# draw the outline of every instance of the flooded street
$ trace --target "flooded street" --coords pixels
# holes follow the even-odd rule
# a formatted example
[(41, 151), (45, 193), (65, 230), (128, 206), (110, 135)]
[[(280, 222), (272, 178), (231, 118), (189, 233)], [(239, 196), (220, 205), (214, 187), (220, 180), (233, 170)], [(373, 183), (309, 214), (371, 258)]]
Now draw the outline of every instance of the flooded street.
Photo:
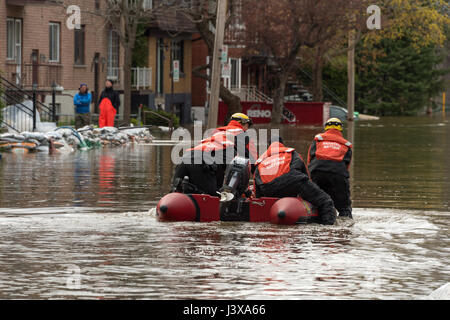
[[(0, 164), (0, 299), (29, 298), (33, 299), (88, 298), (207, 299), (350, 299), (421, 299), (450, 281), (450, 122), (440, 117), (422, 118), (387, 118), (371, 122), (357, 122), (352, 178), (352, 194), (354, 209), (354, 224), (339, 219), (336, 226), (307, 225), (283, 226), (255, 223), (166, 223), (158, 222), (149, 210), (169, 191), (173, 169), (170, 146), (134, 146), (57, 155), (37, 154), (4, 154)], [(296, 148), (306, 160), (309, 143), (322, 128), (284, 127), (281, 132), (286, 145)]]

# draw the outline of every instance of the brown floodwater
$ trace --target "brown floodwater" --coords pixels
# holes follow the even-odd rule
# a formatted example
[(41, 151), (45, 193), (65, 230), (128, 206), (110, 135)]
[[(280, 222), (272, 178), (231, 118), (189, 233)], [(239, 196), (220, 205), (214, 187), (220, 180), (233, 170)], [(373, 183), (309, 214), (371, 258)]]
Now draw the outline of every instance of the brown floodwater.
[[(168, 192), (174, 167), (171, 161), (171, 147), (146, 145), (54, 155), (40, 154), (4, 154), (0, 164), (0, 299), (28, 298), (35, 299), (85, 298), (208, 299), (350, 299), (421, 299), (450, 281), (449, 259), (450, 255), (450, 120), (437, 117), (385, 118), (379, 121), (357, 122), (355, 131), (352, 191), (354, 210), (354, 224), (342, 219), (334, 226), (309, 225), (279, 226), (261, 223), (229, 222), (201, 223), (164, 223), (156, 221), (153, 211), (158, 199)], [(285, 126), (281, 130), (285, 143), (297, 149), (305, 159), (311, 140), (322, 128), (299, 128)]]

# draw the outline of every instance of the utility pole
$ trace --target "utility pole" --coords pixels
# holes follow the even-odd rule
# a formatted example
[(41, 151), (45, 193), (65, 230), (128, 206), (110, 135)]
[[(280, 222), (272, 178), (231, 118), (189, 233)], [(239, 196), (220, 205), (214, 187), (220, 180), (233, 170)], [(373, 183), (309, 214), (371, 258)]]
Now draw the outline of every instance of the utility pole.
[[(349, 44), (348, 59), (348, 85), (347, 108), (347, 140), (354, 144), (355, 143), (354, 138), (354, 115), (355, 93), (355, 31), (350, 29), (349, 33), (348, 46)], [(354, 162), (356, 161), (351, 161), (349, 170), (350, 176), (350, 188), (354, 187)], [(352, 157), (354, 160), (354, 147), (352, 152)], [(353, 194), (353, 192), (350, 193)]]
[(171, 92), (170, 105), (170, 109), (172, 114), (175, 114), (174, 104), (173, 99), (174, 101), (174, 75), (173, 60), (173, 56), (176, 49), (175, 46), (176, 45), (174, 41), (172, 41), (170, 47), (170, 67), (171, 87)]
[(347, 116), (348, 140), (354, 144), (354, 115), (355, 93), (355, 34), (353, 29), (349, 33), (349, 38), (348, 43), (349, 47), (348, 56), (348, 85), (347, 108), (348, 112)]
[(211, 90), (209, 102), (209, 110), (208, 123), (207, 128), (215, 128), (217, 125), (218, 112), (219, 104), (219, 97), (221, 81), (221, 53), (223, 45), (224, 39), (225, 28), (226, 18), (227, 0), (217, 0), (217, 13), (216, 26), (213, 59), (211, 78)]
[(443, 104), (442, 113), (445, 118), (446, 113), (445, 106), (446, 98), (446, 94), (444, 91), (443, 96)]

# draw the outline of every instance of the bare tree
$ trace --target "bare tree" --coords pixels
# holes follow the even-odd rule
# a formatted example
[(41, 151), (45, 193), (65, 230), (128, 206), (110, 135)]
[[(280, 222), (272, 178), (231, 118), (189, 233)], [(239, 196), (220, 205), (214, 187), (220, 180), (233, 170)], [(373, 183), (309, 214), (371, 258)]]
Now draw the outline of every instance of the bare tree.
[(312, 68), (312, 95), (316, 101), (323, 101), (323, 71), (327, 62), (331, 61), (336, 57), (340, 56), (346, 53), (357, 45), (361, 38), (361, 30), (356, 30), (355, 39), (352, 46), (348, 46), (348, 34), (349, 30), (340, 33), (323, 42), (318, 44), (313, 48), (309, 50), (304, 50), (302, 56), (304, 60), (308, 61)]
[[(217, 0), (191, 0), (189, 6), (185, 6), (180, 9), (195, 25), (197, 30), (204, 41), (208, 49), (208, 56), (213, 57), (216, 17), (216, 10)], [(227, 119), (234, 113), (239, 112), (242, 110), (240, 98), (229, 90), (221, 83), (219, 96), (228, 107)], [(228, 7), (226, 29), (239, 18), (236, 14), (236, 5), (241, 1), (247, 1), (245, 0), (229, 0)], [(193, 69), (193, 74), (194, 76), (205, 80), (211, 82), (211, 77), (205, 72), (212, 69), (212, 63), (208, 63), (197, 67)]]
[[(309, 60), (312, 67), (312, 93), (316, 101), (322, 101), (323, 97), (323, 69), (326, 63), (337, 57), (342, 55), (355, 48), (361, 39), (364, 31), (368, 32), (366, 26), (367, 19), (366, 10), (372, 1), (364, 0), (353, 0), (349, 2), (348, 10), (335, 28), (329, 28), (323, 32), (327, 33), (325, 41), (318, 43), (310, 50), (305, 50), (304, 53), (305, 60)], [(350, 46), (348, 41), (349, 32), (354, 32), (354, 40)]]
[(272, 114), (272, 123), (280, 124), (287, 81), (299, 66), (299, 61), (298, 57), (304, 47), (313, 48), (336, 36), (338, 32), (343, 33), (349, 28), (349, 16), (353, 11), (353, 2), (346, 0), (336, 0), (332, 1), (320, 0), (280, 0), (276, 1), (266, 0), (247, 0), (244, 8), (246, 29), (245, 35), (247, 56), (257, 55), (266, 57), (267, 63), (271, 66), (270, 70), (272, 77), (274, 107)]

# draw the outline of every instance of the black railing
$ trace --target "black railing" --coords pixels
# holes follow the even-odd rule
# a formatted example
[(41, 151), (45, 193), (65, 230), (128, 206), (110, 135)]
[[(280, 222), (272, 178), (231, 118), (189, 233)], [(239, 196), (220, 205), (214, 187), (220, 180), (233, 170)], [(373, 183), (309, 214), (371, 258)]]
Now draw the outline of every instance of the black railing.
[(28, 63), (23, 63), (19, 66), (21, 72), (17, 72), (18, 64), (6, 64), (3, 76), (9, 81), (20, 86), (22, 88), (31, 89), (34, 85), (40, 90), (49, 90), (54, 82), (61, 83), (62, 77), (62, 66), (58, 64)]
[[(327, 94), (333, 99), (334, 99), (336, 103), (337, 103), (342, 107), (346, 107), (347, 105), (348, 104), (331, 89), (324, 84), (323, 83), (322, 88), (325, 92)], [(308, 71), (304, 69), (299, 70), (308, 78), (311, 80), (313, 80), (313, 78), (312, 74)]]
[(2, 124), (17, 132), (30, 131), (35, 131), (37, 128), (37, 122), (38, 116), (40, 121), (44, 122), (48, 121), (55, 122), (55, 105), (51, 108), (37, 100), (37, 91), (34, 89), (30, 91), (24, 90), (1, 76), (0, 77), (0, 101), (6, 108), (2, 110)]

